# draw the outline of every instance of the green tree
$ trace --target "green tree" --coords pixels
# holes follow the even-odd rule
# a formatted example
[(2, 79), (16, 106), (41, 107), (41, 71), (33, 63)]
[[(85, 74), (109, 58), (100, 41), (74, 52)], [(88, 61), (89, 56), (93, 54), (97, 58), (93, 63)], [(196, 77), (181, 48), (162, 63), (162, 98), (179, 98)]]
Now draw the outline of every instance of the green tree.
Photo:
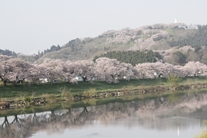
[(181, 52), (179, 51), (177, 51), (172, 54), (173, 61), (174, 59), (174, 64), (176, 64), (183, 65), (187, 63), (186, 59), (187, 59), (185, 55)]
[(132, 64), (133, 65), (135, 65), (139, 63), (150, 62), (155, 62), (160, 59), (162, 59), (162, 56), (157, 52), (153, 52), (152, 50), (149, 50), (145, 51), (112, 51), (105, 53), (107, 54), (102, 54), (99, 56), (95, 56), (93, 60), (94, 61), (100, 57), (107, 57), (113, 59), (117, 59), (119, 61)]

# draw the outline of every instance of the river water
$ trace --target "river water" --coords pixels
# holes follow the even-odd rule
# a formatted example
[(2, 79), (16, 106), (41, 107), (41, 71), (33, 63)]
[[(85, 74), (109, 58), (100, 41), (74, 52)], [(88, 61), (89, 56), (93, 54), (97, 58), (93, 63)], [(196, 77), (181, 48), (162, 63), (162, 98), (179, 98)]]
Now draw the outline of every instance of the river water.
[(129, 101), (108, 103), (100, 105), (74, 108), (50, 110), (43, 112), (37, 112), (24, 114), (4, 116), (0, 117), (0, 125), (1, 123), (0, 134), (1, 138), (11, 138), (15, 137), (20, 138), (38, 138), (42, 137), (47, 138), (89, 138), (148, 138), (156, 137), (163, 138), (190, 138), (202, 132), (201, 131), (206, 129), (205, 125), (201, 124), (207, 120), (207, 93), (193, 93), (191, 92), (184, 95), (175, 95), (146, 99), (135, 100)]

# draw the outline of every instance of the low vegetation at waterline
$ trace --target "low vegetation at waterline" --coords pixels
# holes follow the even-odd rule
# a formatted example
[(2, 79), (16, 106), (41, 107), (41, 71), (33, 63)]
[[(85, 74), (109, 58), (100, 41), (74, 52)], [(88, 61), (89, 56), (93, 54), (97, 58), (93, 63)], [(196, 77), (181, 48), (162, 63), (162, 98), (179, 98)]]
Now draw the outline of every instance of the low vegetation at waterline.
[[(132, 89), (135, 88), (140, 88), (138, 89), (156, 86), (162, 86), (171, 87), (172, 83), (174, 83), (175, 82), (170, 82), (166, 79), (164, 78), (160, 78), (158, 79), (148, 79), (132, 80), (128, 81), (126, 80), (122, 80), (118, 83), (117, 84), (98, 81), (92, 82), (94, 83), (86, 82), (79, 82), (78, 84), (60, 83), (56, 83), (52, 84), (48, 83), (40, 84), (31, 84), (12, 85), (12, 84), (5, 87), (3, 84), (0, 84), (0, 97), (3, 98), (8, 98), (26, 96), (30, 95), (31, 96), (39, 96), (43, 94), (52, 94), (57, 95), (64, 94), (66, 91), (75, 94), (79, 95), (91, 89), (96, 89), (96, 92), (102, 92), (122, 90)], [(206, 77), (194, 77), (190, 78), (184, 78), (180, 79), (179, 84), (179, 85), (183, 85), (184, 84), (189, 85), (199, 83), (207, 83), (207, 81)]]
[(171, 83), (171, 89), (176, 89), (176, 87), (177, 87), (180, 80), (180, 78), (174, 74), (170, 74), (167, 78), (167, 81), (170, 85)]
[[(13, 106), (13, 108), (20, 107), (24, 107), (34, 105), (40, 105), (48, 103), (54, 103), (62, 101), (70, 101), (85, 100), (90, 103), (90, 99), (95, 99), (114, 97), (126, 95), (144, 94), (149, 93), (147, 94), (154, 93), (161, 93), (169, 91), (179, 91), (193, 89), (199, 89), (207, 87), (207, 80), (205, 77), (189, 78), (179, 79), (179, 84), (174, 85), (175, 81), (173, 78), (177, 78), (174, 76), (169, 76), (168, 79), (163, 78), (157, 79), (151, 79), (133, 80), (129, 81), (123, 80), (119, 82), (121, 83), (115, 84), (113, 83), (109, 84), (105, 82), (96, 82), (92, 83), (88, 82), (81, 82), (78, 84), (58, 83), (52, 84), (48, 83), (44, 84), (38, 84), (40, 85), (34, 84), (32, 85), (24, 84), (13, 86), (15, 85), (9, 85), (6, 87), (2, 85), (0, 87), (0, 104), (2, 109), (9, 108), (6, 106)], [(9, 105), (5, 104), (9, 102)], [(174, 81), (168, 81), (172, 80)]]

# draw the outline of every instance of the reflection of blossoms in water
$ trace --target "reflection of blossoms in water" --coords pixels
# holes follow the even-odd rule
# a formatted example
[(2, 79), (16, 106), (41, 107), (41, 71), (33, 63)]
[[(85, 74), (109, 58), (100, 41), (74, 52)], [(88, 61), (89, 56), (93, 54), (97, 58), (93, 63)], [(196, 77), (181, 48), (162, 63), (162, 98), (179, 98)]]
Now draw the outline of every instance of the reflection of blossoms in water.
[(99, 133), (93, 133), (91, 134), (79, 137), (77, 138), (98, 138), (96, 137), (101, 138), (107, 138), (107, 137)]
[[(91, 106), (79, 108), (71, 108), (71, 104), (63, 103), (61, 107), (66, 109), (57, 110), (43, 113), (36, 113), (21, 115), (16, 115), (8, 117), (3, 117), (0, 130), (0, 137), (8, 138), (17, 137), (29, 137), (34, 134), (40, 131), (44, 131), (49, 134), (60, 133), (67, 129), (75, 129), (98, 124), (106, 126), (122, 126), (129, 127), (141, 126), (142, 128), (146, 128), (156, 130), (163, 130), (172, 129), (180, 131), (190, 126), (200, 126), (200, 119), (202, 120), (206, 117), (203, 113), (205, 108), (207, 104), (206, 97), (207, 99), (207, 94), (197, 93), (189, 95), (179, 95), (179, 100), (176, 104), (172, 104), (168, 102), (169, 97), (159, 97), (151, 99), (142, 99), (136, 101), (122, 102), (118, 102), (108, 103), (103, 105)], [(86, 101), (87, 104), (96, 103), (94, 102)], [(198, 119), (192, 119), (196, 116)]]

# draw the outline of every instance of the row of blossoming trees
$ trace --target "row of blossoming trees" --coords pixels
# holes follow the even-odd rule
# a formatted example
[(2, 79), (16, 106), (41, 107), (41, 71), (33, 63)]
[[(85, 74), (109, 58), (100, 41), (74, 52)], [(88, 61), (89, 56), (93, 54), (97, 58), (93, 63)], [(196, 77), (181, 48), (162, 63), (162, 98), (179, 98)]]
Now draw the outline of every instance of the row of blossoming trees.
[(19, 59), (6, 56), (0, 55), (0, 78), (5, 86), (9, 82), (16, 84), (17, 82), (24, 81), (37, 83), (41, 79), (46, 79), (50, 81), (48, 82), (53, 82), (55, 80), (66, 81), (72, 83), (77, 83), (78, 79), (76, 79), (77, 76), (82, 78), (83, 81), (92, 81), (96, 80), (101, 81), (105, 81), (110, 83), (112, 82), (117, 83), (120, 79), (124, 79), (128, 80), (132, 79), (151, 78), (161, 77), (166, 77), (170, 74), (174, 74), (180, 77), (193, 76), (207, 76), (207, 65), (199, 62), (190, 62), (183, 66), (176, 66), (166, 63), (157, 62), (155, 63), (144, 63), (133, 66), (130, 64), (120, 62), (115, 59), (111, 59), (103, 57), (102, 58), (98, 58), (95, 62), (86, 60), (78, 61), (64, 61), (57, 59), (58, 60), (46, 59), (40, 64), (31, 64)]

